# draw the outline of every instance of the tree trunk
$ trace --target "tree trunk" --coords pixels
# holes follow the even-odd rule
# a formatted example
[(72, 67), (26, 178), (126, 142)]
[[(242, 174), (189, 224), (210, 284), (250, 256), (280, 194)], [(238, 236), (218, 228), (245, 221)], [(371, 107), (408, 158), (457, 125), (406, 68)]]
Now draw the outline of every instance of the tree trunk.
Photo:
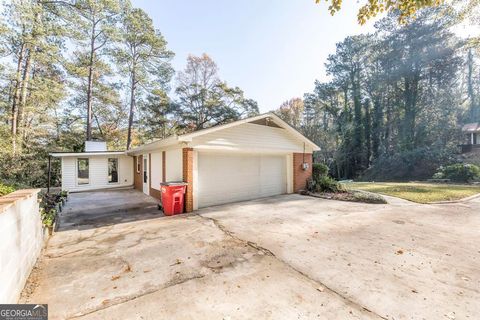
[(364, 155), (363, 144), (362, 119), (362, 110), (360, 89), (359, 78), (359, 70), (354, 70), (351, 75), (352, 89), (353, 93), (354, 111), (354, 135), (353, 139), (354, 151), (354, 172), (358, 171), (359, 169), (363, 169), (363, 162)]
[(16, 146), (17, 141), (18, 119), (18, 107), (20, 100), (20, 91), (22, 76), (22, 69), (25, 53), (26, 48), (24, 43), (23, 43), (20, 50), (17, 65), (16, 77), (16, 81), (14, 89), (14, 95), (12, 103), (12, 120), (11, 124), (12, 144), (12, 151), (14, 155), (17, 150), (17, 144)]
[(383, 121), (383, 113), (381, 105), (380, 100), (377, 96), (374, 100), (374, 105), (372, 127), (372, 154), (373, 160), (377, 159), (380, 155), (380, 143), (381, 129)]
[(368, 168), (370, 164), (371, 152), (371, 125), (370, 106), (370, 102), (371, 101), (367, 100), (364, 105), (364, 133), (366, 149), (365, 162), (365, 166)]
[(473, 58), (472, 49), (469, 49), (467, 60), (468, 73), (467, 80), (467, 85), (468, 95), (470, 99), (469, 120), (471, 122), (475, 122), (479, 120), (479, 116), (476, 103), (476, 99), (474, 89), (473, 79), (474, 65)]
[(28, 88), (29, 83), (30, 79), (30, 75), (32, 64), (32, 51), (30, 48), (27, 52), (24, 69), (23, 72), (21, 89), (20, 94), (20, 102), (18, 110), (17, 126), (20, 138), (21, 136), (20, 146), (21, 148), (21, 142), (24, 136), (24, 129), (23, 129), (25, 125), (24, 121), (26, 109), (26, 104)]
[(91, 34), (90, 45), (89, 68), (88, 76), (87, 93), (87, 111), (86, 134), (86, 140), (92, 140), (92, 126), (93, 114), (92, 110), (93, 106), (93, 85), (94, 69), (95, 47), (95, 24), (93, 24)]
[(130, 103), (129, 120), (128, 124), (127, 143), (127, 150), (129, 150), (131, 145), (131, 141), (133, 121), (134, 112), (135, 104), (135, 96), (136, 78), (134, 66), (132, 67), (131, 80), (131, 84)]

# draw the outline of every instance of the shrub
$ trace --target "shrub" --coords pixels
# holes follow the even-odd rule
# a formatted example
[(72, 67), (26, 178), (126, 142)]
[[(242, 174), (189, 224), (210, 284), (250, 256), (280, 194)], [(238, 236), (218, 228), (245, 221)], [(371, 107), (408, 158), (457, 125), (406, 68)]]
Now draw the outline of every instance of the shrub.
[(0, 196), (3, 196), (7, 194), (11, 193), (15, 191), (15, 188), (11, 186), (10, 186), (0, 183)]
[(41, 218), (44, 225), (48, 227), (52, 227), (55, 222), (57, 213), (57, 211), (55, 208), (51, 208), (47, 211), (43, 208), (41, 208)]
[(480, 178), (480, 167), (470, 164), (466, 164), (459, 163), (439, 168), (437, 172), (433, 176), (433, 178), (438, 179), (443, 179), (443, 178), (458, 182), (469, 182)]
[(317, 180), (321, 178), (319, 177), (326, 176), (327, 176), (329, 170), (327, 165), (320, 163), (313, 163), (312, 168), (312, 176), (314, 180)]
[(313, 181), (311, 191), (318, 192), (327, 192), (331, 193), (344, 192), (346, 191), (343, 185), (334, 179), (328, 176), (325, 175), (320, 177), (316, 180), (311, 180)]

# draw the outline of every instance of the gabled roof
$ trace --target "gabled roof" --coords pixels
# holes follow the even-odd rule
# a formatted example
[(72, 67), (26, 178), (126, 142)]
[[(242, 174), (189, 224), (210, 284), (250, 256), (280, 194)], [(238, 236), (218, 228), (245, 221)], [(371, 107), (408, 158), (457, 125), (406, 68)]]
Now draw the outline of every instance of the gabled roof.
[(260, 115), (236, 121), (229, 123), (208, 128), (181, 135), (174, 135), (164, 139), (154, 141), (150, 143), (126, 151), (129, 155), (138, 152), (152, 150), (163, 147), (167, 147), (182, 142), (190, 142), (194, 138), (229, 128), (264, 119), (270, 119), (278, 126), (286, 130), (298, 139), (304, 142), (308, 145), (311, 146), (314, 151), (321, 150), (318, 146), (272, 112), (268, 112)]
[(478, 123), (468, 123), (470, 124), (465, 124), (462, 128), (462, 132), (466, 132), (471, 133), (476, 132), (480, 132), (480, 124)]

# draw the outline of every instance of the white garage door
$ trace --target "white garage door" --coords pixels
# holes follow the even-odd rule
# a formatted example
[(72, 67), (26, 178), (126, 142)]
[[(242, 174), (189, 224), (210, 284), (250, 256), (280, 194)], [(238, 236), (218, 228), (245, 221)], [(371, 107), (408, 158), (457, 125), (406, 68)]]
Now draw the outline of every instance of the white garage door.
[(198, 204), (199, 208), (214, 205), (264, 197), (286, 193), (287, 188), (286, 173), (286, 155), (280, 155), (222, 154), (205, 153), (199, 152), (198, 157)]

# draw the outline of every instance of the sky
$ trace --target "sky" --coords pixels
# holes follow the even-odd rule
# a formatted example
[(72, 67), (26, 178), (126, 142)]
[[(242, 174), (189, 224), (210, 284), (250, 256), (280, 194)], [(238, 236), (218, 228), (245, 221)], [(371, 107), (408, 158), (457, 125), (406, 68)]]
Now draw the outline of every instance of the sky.
[(260, 112), (265, 112), (278, 108), (282, 102), (295, 97), (303, 97), (304, 93), (312, 91), (315, 79), (324, 80), (328, 79), (324, 67), (328, 55), (335, 51), (335, 44), (350, 35), (373, 31), (373, 21), (361, 27), (357, 22), (356, 16), (359, 6), (355, 0), (346, 1), (341, 11), (332, 17), (328, 11), (328, 4), (324, 1), (316, 5), (314, 0), (183, 0), (133, 0), (134, 6), (144, 9), (151, 17), (168, 42), (168, 48), (176, 53), (172, 63), (176, 71), (184, 69), (188, 54), (199, 55), (206, 53), (211, 56), (218, 65), (221, 79), (227, 82), (229, 86), (237, 86), (244, 90), (245, 96), (258, 101)]

